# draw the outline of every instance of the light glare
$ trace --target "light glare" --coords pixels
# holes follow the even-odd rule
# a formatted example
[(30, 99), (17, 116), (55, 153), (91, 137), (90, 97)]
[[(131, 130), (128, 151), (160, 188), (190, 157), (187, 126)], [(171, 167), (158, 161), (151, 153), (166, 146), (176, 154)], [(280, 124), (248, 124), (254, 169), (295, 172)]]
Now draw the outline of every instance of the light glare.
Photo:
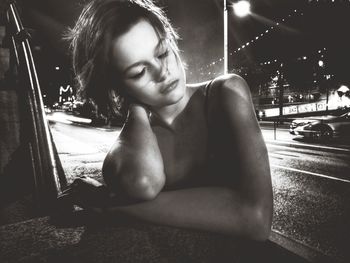
[(247, 1), (245, 1), (243, 0), (233, 4), (233, 9), (235, 13), (238, 17), (243, 17), (249, 14), (250, 14), (250, 3)]

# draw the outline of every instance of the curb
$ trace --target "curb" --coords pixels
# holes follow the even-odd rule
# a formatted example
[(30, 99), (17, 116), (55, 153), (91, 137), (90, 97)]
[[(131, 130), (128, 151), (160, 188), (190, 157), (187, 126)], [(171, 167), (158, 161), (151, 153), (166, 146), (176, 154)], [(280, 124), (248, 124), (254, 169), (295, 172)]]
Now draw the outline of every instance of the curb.
[(342, 262), (337, 259), (323, 253), (314, 248), (310, 247), (307, 245), (287, 237), (283, 234), (276, 230), (272, 229), (269, 239), (269, 241), (270, 241), (294, 254), (295, 254), (301, 257), (310, 262), (321, 263), (332, 262), (336, 263), (337, 262)]

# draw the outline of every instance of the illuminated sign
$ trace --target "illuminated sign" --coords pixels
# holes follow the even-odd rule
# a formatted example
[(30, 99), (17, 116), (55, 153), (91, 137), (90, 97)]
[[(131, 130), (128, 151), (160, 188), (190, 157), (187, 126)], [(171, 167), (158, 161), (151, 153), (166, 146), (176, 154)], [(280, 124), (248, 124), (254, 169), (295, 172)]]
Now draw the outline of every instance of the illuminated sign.
[[(283, 115), (288, 115), (302, 113), (312, 112), (321, 111), (325, 111), (326, 109), (326, 103), (323, 101), (321, 102), (304, 104), (287, 106), (283, 107)], [(265, 115), (266, 117), (270, 117), (279, 116), (279, 108), (273, 108), (269, 109), (264, 109)], [(333, 104), (329, 104), (328, 110), (336, 109), (340, 106), (338, 104), (335, 108)]]

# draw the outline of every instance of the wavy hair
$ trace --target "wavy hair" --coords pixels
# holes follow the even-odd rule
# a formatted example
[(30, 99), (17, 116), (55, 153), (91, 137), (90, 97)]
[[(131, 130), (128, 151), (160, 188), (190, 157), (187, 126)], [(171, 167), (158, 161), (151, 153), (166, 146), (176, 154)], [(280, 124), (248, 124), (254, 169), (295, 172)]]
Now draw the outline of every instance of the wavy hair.
[(127, 31), (137, 22), (141, 19), (146, 19), (155, 29), (160, 36), (167, 38), (170, 42), (173, 49), (178, 51), (177, 41), (178, 36), (162, 9), (154, 4), (153, 0), (91, 0), (83, 9), (74, 27), (66, 34), (66, 38), (70, 43), (71, 53), (72, 51), (73, 66), (79, 95), (84, 98), (91, 98), (97, 105), (100, 112), (105, 115), (120, 115), (125, 116), (129, 98), (124, 94), (121, 82), (113, 69), (113, 64), (111, 60), (111, 49), (113, 40)]

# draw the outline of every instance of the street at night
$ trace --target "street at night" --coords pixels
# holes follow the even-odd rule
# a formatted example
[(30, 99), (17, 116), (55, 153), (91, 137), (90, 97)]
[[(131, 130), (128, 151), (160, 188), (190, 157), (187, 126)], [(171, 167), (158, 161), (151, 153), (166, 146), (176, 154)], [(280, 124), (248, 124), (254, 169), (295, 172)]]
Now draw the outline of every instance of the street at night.
[[(274, 210), (273, 229), (285, 236), (309, 246), (338, 259), (346, 258), (350, 234), (349, 223), (350, 181), (350, 145), (345, 142), (314, 143), (306, 141), (295, 140), (289, 133), (286, 125), (282, 125), (274, 131), (272, 123), (261, 122), (262, 131), (268, 148), (272, 176), (274, 195)], [(49, 116), (51, 127), (55, 142), (70, 183), (76, 175), (83, 174), (100, 179), (102, 163), (109, 148), (118, 136), (120, 128), (99, 128), (82, 125), (66, 124), (73, 117), (62, 112), (56, 112)]]
[(292, 238), (329, 254), (345, 257), (348, 253), (349, 235), (349, 219), (350, 212), (349, 208), (350, 194), (350, 146), (341, 142), (337, 143), (329, 143), (325, 145), (293, 140), (288, 131), (283, 129), (277, 129), (276, 136), (277, 140), (274, 140), (274, 130), (262, 127), (268, 149), (274, 189), (274, 215), (273, 228), (278, 231)]

